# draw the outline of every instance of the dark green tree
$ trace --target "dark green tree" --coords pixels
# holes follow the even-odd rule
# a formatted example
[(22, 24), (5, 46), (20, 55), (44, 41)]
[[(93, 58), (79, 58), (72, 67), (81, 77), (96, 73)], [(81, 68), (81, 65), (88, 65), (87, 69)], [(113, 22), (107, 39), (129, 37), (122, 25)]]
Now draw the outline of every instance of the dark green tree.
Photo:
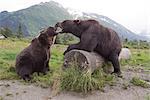
[(5, 38), (12, 37), (14, 36), (11, 30), (7, 27), (3, 28), (0, 28), (0, 34), (2, 34)]
[(18, 38), (22, 38), (23, 36), (22, 27), (20, 23), (18, 27), (17, 36)]
[(124, 41), (124, 42), (128, 43), (128, 39), (126, 37)]

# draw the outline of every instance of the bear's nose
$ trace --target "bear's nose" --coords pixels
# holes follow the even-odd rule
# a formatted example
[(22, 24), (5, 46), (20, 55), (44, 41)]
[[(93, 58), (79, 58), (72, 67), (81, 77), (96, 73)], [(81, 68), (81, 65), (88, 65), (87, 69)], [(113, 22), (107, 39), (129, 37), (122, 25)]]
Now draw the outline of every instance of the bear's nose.
[(61, 27), (61, 23), (59, 21), (57, 24), (56, 22), (55, 28), (60, 27)]
[(56, 33), (61, 33), (63, 30), (62, 26), (60, 22), (59, 22), (55, 25), (55, 29)]
[(61, 33), (62, 32), (62, 28), (61, 27), (57, 27), (56, 32), (57, 33)]

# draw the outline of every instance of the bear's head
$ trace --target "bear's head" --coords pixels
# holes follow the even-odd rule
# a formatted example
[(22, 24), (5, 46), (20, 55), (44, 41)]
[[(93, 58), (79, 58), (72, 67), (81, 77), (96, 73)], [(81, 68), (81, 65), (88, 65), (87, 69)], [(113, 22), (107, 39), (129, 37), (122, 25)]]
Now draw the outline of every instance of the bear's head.
[(55, 25), (56, 31), (56, 32), (63, 33), (71, 33), (78, 37), (80, 36), (81, 32), (81, 28), (79, 28), (80, 20), (64, 20), (63, 22), (59, 22)]
[(48, 27), (48, 28), (41, 31), (38, 37), (38, 39), (42, 45), (49, 46), (51, 46), (53, 44), (55, 36), (59, 33), (56, 32), (54, 27)]

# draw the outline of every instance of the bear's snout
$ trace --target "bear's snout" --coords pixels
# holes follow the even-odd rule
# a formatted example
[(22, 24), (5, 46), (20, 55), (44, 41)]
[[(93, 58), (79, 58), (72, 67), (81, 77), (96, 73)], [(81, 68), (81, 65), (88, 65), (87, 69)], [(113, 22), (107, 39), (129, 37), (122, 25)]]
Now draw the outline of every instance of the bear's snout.
[(62, 27), (60, 22), (59, 22), (55, 25), (55, 29), (56, 33), (62, 33), (63, 28)]

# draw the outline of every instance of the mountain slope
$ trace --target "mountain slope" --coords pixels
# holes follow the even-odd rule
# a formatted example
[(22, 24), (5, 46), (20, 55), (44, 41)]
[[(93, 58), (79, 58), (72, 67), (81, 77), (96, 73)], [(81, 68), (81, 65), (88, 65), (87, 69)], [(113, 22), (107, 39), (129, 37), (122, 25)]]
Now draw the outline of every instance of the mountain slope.
[(67, 12), (65, 8), (64, 8), (60, 5), (57, 3), (53, 1), (49, 1), (51, 2), (41, 3), (37, 5), (32, 6), (28, 8), (14, 12), (7, 12), (5, 11), (0, 13), (0, 27), (8, 27), (15, 32), (17, 31), (17, 29), (19, 26), (20, 25), (22, 26), (22, 30), (25, 36), (27, 36), (32, 35), (32, 36), (36, 35), (38, 31), (42, 28), (52, 25), (52, 26), (57, 23), (55, 22), (61, 21), (65, 19), (72, 19), (72, 16)]
[(127, 38), (129, 40), (146, 40), (150, 41), (150, 39), (146, 37), (142, 36), (140, 36), (132, 32), (120, 24), (116, 22), (105, 16), (99, 15), (94, 13), (90, 13), (80, 12), (68, 9), (63, 8), (59, 3), (52, 1), (48, 2), (42, 3), (35, 5), (34, 5), (28, 8), (13, 12), (10, 12), (4, 11), (0, 13), (0, 28), (3, 27), (7, 27), (11, 29), (14, 33), (18, 31), (18, 27), (21, 25), (22, 30), (24, 34), (24, 36), (35, 36), (38, 32), (41, 29), (45, 27), (52, 26), (54, 26), (57, 22), (62, 21), (66, 19), (95, 19), (101, 23), (99, 24), (101, 24), (107, 27), (111, 28), (117, 32), (119, 36), (123, 39)]
[(129, 40), (149, 40), (149, 38), (142, 36), (136, 34), (126, 28), (120, 24), (116, 22), (105, 16), (100, 15), (96, 14), (87, 14), (93, 17), (97, 20), (103, 25), (109, 28), (111, 28), (117, 32), (122, 39), (126, 39), (127, 38)]

